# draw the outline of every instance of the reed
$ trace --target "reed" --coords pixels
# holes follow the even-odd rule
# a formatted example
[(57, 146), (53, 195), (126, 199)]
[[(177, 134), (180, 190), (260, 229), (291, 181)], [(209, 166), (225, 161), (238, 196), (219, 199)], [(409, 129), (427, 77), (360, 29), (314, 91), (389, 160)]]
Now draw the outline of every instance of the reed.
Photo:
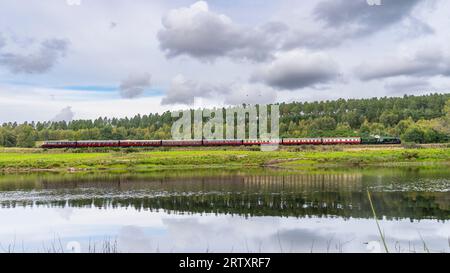
[(370, 204), (374, 219), (376, 223), (381, 239), (383, 243), (383, 245), (385, 249), (386, 253), (389, 253), (389, 250), (387, 246), (384, 234), (382, 231), (380, 226), (378, 220), (375, 209), (374, 208), (370, 192), (367, 188), (367, 193), (369, 202)]

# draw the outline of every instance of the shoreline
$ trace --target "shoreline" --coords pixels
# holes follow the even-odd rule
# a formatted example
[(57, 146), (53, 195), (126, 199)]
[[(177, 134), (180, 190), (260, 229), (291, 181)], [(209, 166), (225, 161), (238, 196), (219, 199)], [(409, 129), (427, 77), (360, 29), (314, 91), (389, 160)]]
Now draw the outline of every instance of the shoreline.
[(266, 168), (297, 169), (301, 170), (340, 167), (356, 167), (377, 166), (384, 167), (430, 165), (445, 165), (450, 164), (450, 148), (429, 148), (411, 149), (399, 147), (353, 147), (329, 147), (311, 150), (306, 149), (284, 150), (265, 152), (250, 150), (236, 150), (212, 149), (194, 150), (190, 149), (163, 151), (146, 151), (136, 150), (132, 152), (120, 151), (97, 152), (83, 151), (78, 150), (74, 151), (54, 150), (50, 151), (31, 149), (0, 149), (0, 172), (5, 173), (30, 172), (62, 172), (121, 171), (130, 172), (166, 170), (201, 169), (213, 169)]

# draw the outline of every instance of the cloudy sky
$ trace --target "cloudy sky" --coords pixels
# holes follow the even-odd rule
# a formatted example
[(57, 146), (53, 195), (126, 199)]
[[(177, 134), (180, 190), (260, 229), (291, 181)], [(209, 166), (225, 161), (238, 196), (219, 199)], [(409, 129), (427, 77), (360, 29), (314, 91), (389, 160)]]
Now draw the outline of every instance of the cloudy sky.
[(176, 0), (169, 1), (121, 0), (0, 0), (0, 121), (65, 120), (103, 116), (120, 117), (190, 107), (217, 106), (247, 103), (269, 103), (285, 101), (304, 101), (381, 96), (397, 96), (435, 92), (450, 92), (450, 16), (450, 0), (381, 0), (381, 5), (369, 5), (367, 0), (325, 0), (303, 1), (222, 0), (198, 1)]

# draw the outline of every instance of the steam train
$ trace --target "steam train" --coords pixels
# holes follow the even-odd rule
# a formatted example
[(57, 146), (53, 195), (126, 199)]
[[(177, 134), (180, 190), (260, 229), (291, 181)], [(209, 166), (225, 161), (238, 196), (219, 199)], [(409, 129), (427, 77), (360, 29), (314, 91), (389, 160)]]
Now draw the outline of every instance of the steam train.
[(284, 138), (273, 140), (249, 139), (238, 139), (232, 140), (223, 139), (209, 140), (205, 139), (197, 140), (92, 140), (70, 141), (46, 141), (42, 144), (41, 148), (75, 148), (98, 147), (183, 147), (206, 146), (242, 146), (265, 145), (275, 144), (286, 145), (330, 145), (347, 144), (351, 145), (366, 144), (400, 144), (401, 142), (399, 138), (395, 137), (334, 137), (312, 138)]

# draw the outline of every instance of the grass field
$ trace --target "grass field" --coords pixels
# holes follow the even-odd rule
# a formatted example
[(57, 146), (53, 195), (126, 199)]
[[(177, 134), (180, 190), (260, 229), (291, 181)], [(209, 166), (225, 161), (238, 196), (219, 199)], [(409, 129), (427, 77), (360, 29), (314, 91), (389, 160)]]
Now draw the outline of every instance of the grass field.
[(406, 164), (439, 163), (450, 164), (450, 148), (424, 148), (420, 149), (388, 148), (383, 147), (376, 149), (358, 149), (288, 151), (284, 150), (271, 152), (230, 150), (183, 150), (161, 151), (141, 151), (127, 152), (122, 150), (106, 152), (85, 152), (78, 150), (56, 150), (46, 151), (39, 149), (0, 149), (0, 171), (9, 171), (56, 170), (62, 171), (67, 170), (73, 171), (78, 170), (127, 170), (150, 169), (180, 169), (236, 167), (277, 166), (293, 168), (300, 167), (314, 167), (334, 165), (350, 166), (361, 165), (387, 165)]

